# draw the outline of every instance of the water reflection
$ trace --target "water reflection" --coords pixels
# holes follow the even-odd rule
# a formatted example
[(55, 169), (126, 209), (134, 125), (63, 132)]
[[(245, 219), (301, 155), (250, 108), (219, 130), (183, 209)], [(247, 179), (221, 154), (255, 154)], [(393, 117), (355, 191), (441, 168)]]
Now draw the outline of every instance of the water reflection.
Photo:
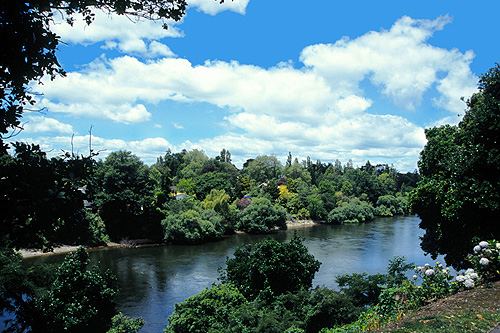
[[(99, 262), (101, 268), (110, 270), (117, 275), (120, 292), (117, 299), (119, 306), (119, 310), (132, 317), (142, 317), (147, 323), (142, 332), (161, 332), (168, 323), (167, 317), (173, 312), (175, 303), (180, 302), (216, 282), (219, 275), (217, 268), (225, 265), (226, 257), (231, 256), (238, 246), (255, 243), (267, 237), (258, 235), (233, 235), (223, 241), (197, 246), (166, 246), (131, 249), (112, 249), (90, 252), (91, 260), (95, 263)], [(414, 216), (378, 219), (367, 224), (334, 226), (318, 226), (296, 229), (297, 234), (305, 239), (304, 243), (315, 257), (323, 263), (312, 284), (335, 288), (334, 277), (340, 274), (366, 271), (371, 274), (385, 271), (389, 260), (396, 255), (403, 255), (418, 265), (422, 265), (432, 260), (425, 256), (419, 246), (419, 238), (424, 232), (418, 228), (419, 218)], [(293, 235), (293, 229), (272, 236), (281, 241), (288, 241)], [(63, 256), (54, 256), (36, 260), (51, 261), (61, 261)]]

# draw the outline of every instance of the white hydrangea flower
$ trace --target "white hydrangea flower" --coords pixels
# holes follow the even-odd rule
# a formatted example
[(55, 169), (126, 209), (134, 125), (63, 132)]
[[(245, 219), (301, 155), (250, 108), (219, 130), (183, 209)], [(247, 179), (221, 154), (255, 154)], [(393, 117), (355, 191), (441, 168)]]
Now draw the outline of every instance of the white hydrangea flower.
[(473, 247), (473, 249), (475, 253), (477, 253), (481, 250), (481, 246), (477, 245)]
[(489, 246), (489, 243), (486, 241), (481, 241), (479, 244), (479, 245), (481, 248), (485, 248)]
[(477, 279), (479, 277), (477, 273), (472, 273), (469, 275), (471, 279)]
[(465, 273), (466, 274), (470, 274), (474, 273), (474, 269), (472, 268), (470, 268), (466, 270)]
[(500, 243), (496, 243), (496, 249), (499, 250), (500, 250)]
[(464, 282), (466, 280), (465, 276), (461, 275), (459, 275), (456, 277), (456, 281), (462, 283), (460, 282)]
[(464, 286), (467, 288), (473, 288), (475, 286), (474, 281), (473, 281), (470, 279), (466, 279), (464, 282)]
[(426, 267), (430, 267), (430, 264), (426, 263), (425, 266)]
[(479, 262), (481, 265), (486, 266), (489, 264), (489, 260), (486, 258), (481, 258)]
[(433, 269), (429, 269), (425, 271), (425, 275), (427, 276), (431, 276), (435, 274), (435, 271)]

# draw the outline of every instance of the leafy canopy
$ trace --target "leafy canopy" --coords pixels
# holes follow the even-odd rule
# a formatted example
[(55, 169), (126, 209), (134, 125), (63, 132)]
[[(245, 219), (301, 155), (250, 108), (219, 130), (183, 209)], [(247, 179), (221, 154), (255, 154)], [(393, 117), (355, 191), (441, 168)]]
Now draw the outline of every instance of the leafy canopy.
[(225, 261), (227, 266), (221, 280), (227, 283), (231, 283), (238, 288), (245, 297), (252, 299), (258, 296), (262, 292), (271, 292), (272, 295), (277, 296), (289, 292), (294, 292), (300, 290), (306, 290), (312, 287), (312, 281), (321, 264), (314, 256), (309, 253), (307, 248), (302, 242), (300, 238), (295, 234), (289, 243), (282, 243), (272, 238), (268, 238), (254, 246), (248, 245), (243, 246), (237, 249), (234, 254), (234, 258), (229, 258)]
[(420, 225), (425, 231), (421, 244), (422, 249), (434, 257), (444, 253), (446, 262), (456, 268), (463, 267), (468, 252), (478, 240), (500, 238), (500, 64), (496, 65), (482, 76), (479, 82), (479, 92), (467, 100), (467, 109), (463, 120), (456, 126), (443, 126), (425, 130), (428, 142), (421, 154), (419, 165), (422, 178), (416, 190), (412, 192), (410, 199), (411, 209), (423, 219)]

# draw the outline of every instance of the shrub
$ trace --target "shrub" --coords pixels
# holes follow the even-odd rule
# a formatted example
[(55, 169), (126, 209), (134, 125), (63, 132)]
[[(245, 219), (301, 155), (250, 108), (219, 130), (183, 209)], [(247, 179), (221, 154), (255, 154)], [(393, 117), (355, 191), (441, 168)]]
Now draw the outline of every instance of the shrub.
[(335, 224), (352, 223), (365, 222), (370, 221), (374, 219), (374, 210), (372, 205), (366, 202), (362, 202), (358, 200), (351, 200), (347, 205), (333, 209), (327, 216), (327, 223)]
[(474, 267), (476, 272), (480, 275), (482, 280), (487, 281), (495, 281), (500, 279), (500, 243), (495, 240), (491, 240), (487, 241), (482, 241), (477, 245), (473, 249), (474, 253), (469, 255), (467, 259)]
[(286, 210), (279, 205), (272, 204), (269, 199), (261, 197), (262, 198), (254, 198), (249, 206), (238, 214), (238, 221), (236, 225), (236, 228), (242, 231), (250, 233), (266, 233), (274, 229), (277, 227), (284, 230), (287, 228), (286, 223)]
[(164, 239), (169, 242), (184, 244), (194, 244), (219, 239), (224, 233), (225, 229), (222, 221), (222, 217), (213, 210), (205, 210), (200, 213), (197, 211), (192, 209), (179, 214), (172, 214), (168, 216), (161, 222), (164, 229)]
[(254, 246), (246, 245), (238, 248), (234, 253), (234, 258), (229, 258), (225, 261), (227, 266), (221, 277), (221, 281), (234, 284), (246, 297), (253, 299), (260, 296), (268, 299), (286, 293), (311, 288), (315, 273), (319, 270), (320, 264), (308, 251), (298, 236), (294, 235), (289, 243), (281, 243), (272, 238), (268, 238)]
[(200, 293), (190, 297), (183, 302), (175, 304), (175, 312), (168, 318), (169, 324), (164, 332), (211, 332), (221, 331), (227, 328), (229, 324), (231, 315), (235, 310), (246, 302), (244, 296), (235, 288), (226, 284), (219, 284), (205, 289)]

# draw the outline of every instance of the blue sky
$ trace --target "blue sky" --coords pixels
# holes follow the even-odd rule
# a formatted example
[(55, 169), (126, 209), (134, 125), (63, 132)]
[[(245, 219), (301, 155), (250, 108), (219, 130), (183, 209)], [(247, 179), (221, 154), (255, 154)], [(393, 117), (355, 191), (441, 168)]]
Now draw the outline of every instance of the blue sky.
[(57, 22), (52, 27), (65, 44), (60, 46), (58, 57), (68, 75), (32, 87), (41, 95), (38, 105), (47, 109), (42, 113), (26, 112), (23, 121), (25, 130), (12, 140), (35, 142), (53, 154), (71, 150), (83, 154), (88, 154), (89, 129), (92, 125), (93, 150), (101, 150), (101, 158), (116, 150), (130, 150), (150, 165), (169, 148), (173, 151), (200, 149), (213, 158), (224, 148), (229, 149), (238, 168), (247, 159), (262, 155), (275, 155), (284, 163), (289, 151), (300, 160), (310, 156), (314, 161), (333, 162), (338, 159), (345, 164), (350, 158), (355, 165), (389, 163), (401, 171), (413, 171), (425, 142), (424, 129), (437, 125), (458, 123), (466, 106), (459, 97), (468, 97), (476, 90), (478, 77), (499, 61), (500, 47), (496, 37), (500, 28), (500, 1), (459, 2), (455, 1), (316, 1), (310, 3), (292, 0), (233, 0), (221, 5), (215, 0), (193, 0), (184, 19), (164, 31), (159, 24), (147, 21), (134, 22), (133, 18), (117, 17), (98, 12), (95, 22), (88, 26), (77, 20), (74, 27)]

